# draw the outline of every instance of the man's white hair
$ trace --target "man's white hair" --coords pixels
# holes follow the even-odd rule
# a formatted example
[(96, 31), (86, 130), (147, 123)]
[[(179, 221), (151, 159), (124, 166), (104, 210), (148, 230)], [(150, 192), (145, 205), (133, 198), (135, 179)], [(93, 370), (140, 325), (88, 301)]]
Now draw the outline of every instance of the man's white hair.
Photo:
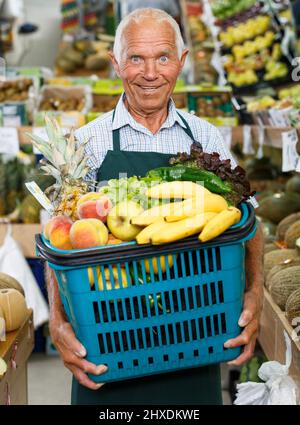
[(119, 24), (116, 31), (113, 51), (116, 61), (120, 63), (124, 46), (124, 33), (126, 29), (131, 22), (139, 23), (144, 20), (151, 18), (159, 23), (164, 22), (168, 22), (174, 30), (175, 35), (175, 39), (178, 55), (180, 59), (184, 49), (184, 43), (179, 26), (177, 23), (169, 14), (162, 10), (153, 8), (142, 8), (135, 10), (123, 18)]

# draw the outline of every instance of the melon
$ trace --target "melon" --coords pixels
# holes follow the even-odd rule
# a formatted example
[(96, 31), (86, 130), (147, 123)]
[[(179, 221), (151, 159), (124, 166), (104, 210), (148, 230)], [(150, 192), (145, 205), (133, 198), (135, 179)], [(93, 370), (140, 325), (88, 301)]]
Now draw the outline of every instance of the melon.
[(274, 276), (279, 272), (287, 269), (294, 266), (300, 266), (300, 256), (298, 257), (286, 260), (278, 264), (273, 267), (272, 268), (267, 275), (265, 285), (269, 290), (270, 286), (270, 285)]
[(297, 221), (291, 225), (286, 232), (284, 241), (287, 248), (295, 248), (297, 239), (300, 237), (300, 221)]
[(88, 56), (86, 60), (85, 61), (85, 68), (89, 70), (102, 70), (106, 69), (109, 66), (110, 62), (109, 57), (106, 52), (105, 54), (101, 53), (99, 53), (92, 55)]
[(264, 272), (265, 276), (267, 276), (271, 269), (275, 266), (287, 260), (297, 258), (298, 254), (297, 250), (289, 249), (278, 249), (280, 250), (275, 250), (264, 255)]
[(265, 254), (278, 249), (278, 247), (273, 243), (269, 243), (265, 244), (264, 248), (264, 252)]
[(274, 195), (267, 197), (261, 201), (260, 205), (256, 212), (260, 216), (276, 224), (277, 224), (282, 220), (289, 215), (300, 211), (300, 194), (294, 193), (275, 193)]
[(296, 174), (296, 175), (287, 181), (286, 186), (286, 192), (292, 192), (299, 193), (300, 195), (300, 175), (298, 174)]
[(6, 373), (7, 369), (7, 365), (5, 361), (3, 360), (5, 359), (0, 358), (0, 378), (2, 378), (2, 376)]
[(285, 237), (285, 234), (288, 228), (294, 223), (299, 220), (300, 220), (300, 212), (295, 213), (291, 214), (279, 222), (278, 227), (277, 225), (277, 230), (276, 234), (277, 240), (282, 241), (284, 241)]
[(295, 266), (281, 271), (274, 275), (270, 283), (270, 293), (276, 304), (283, 310), (284, 310), (288, 299), (292, 292), (300, 288), (300, 266)]
[(4, 289), (11, 288), (18, 290), (24, 297), (25, 295), (24, 290), (20, 283), (14, 278), (11, 276), (7, 274), (0, 272), (0, 289)]
[(0, 289), (0, 305), (2, 309), (5, 321), (6, 327), (6, 331), (9, 332), (18, 329), (24, 322), (27, 316), (27, 312), (28, 312), (24, 296), (18, 291), (15, 289), (10, 288), (6, 289)]
[(295, 326), (299, 325), (299, 322), (294, 324), (292, 323), (294, 318), (300, 318), (300, 288), (297, 289), (291, 293), (287, 300), (285, 308), (286, 313), (287, 317), (288, 320), (291, 325)]

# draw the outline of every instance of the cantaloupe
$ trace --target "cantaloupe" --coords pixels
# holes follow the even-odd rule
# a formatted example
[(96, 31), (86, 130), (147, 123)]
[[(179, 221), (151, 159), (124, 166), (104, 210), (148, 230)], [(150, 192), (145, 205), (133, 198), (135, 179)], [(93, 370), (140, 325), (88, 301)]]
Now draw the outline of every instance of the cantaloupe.
[(7, 369), (7, 365), (5, 361), (3, 360), (5, 359), (0, 358), (0, 378), (6, 373)]
[(271, 221), (276, 224), (277, 224), (286, 217), (291, 214), (300, 211), (300, 194), (294, 193), (275, 193), (274, 195), (266, 198), (261, 201), (260, 206), (257, 210), (256, 213), (260, 216)]
[(269, 289), (273, 278), (277, 273), (283, 270), (285, 270), (291, 267), (298, 266), (300, 266), (300, 256), (295, 258), (289, 259), (284, 261), (279, 264), (275, 265), (269, 272), (266, 278), (265, 286)]
[(265, 254), (275, 250), (280, 249), (273, 243), (269, 243), (265, 244), (264, 248), (264, 252)]
[(10, 276), (7, 274), (0, 272), (0, 290), (3, 289), (12, 288), (18, 290), (24, 297), (25, 295), (24, 290), (20, 283), (14, 278), (11, 276)]
[(300, 237), (300, 221), (297, 221), (291, 225), (287, 230), (285, 235), (285, 239), (284, 240), (287, 247), (288, 248), (295, 248), (297, 239)]
[(296, 174), (296, 175), (287, 181), (286, 187), (286, 191), (289, 192), (299, 193), (300, 195), (300, 175), (298, 174)]
[(297, 289), (291, 293), (287, 300), (285, 308), (286, 312), (287, 320), (288, 318), (289, 323), (295, 326), (299, 325), (299, 321), (298, 323), (292, 323), (294, 318), (300, 318), (300, 288)]
[(287, 300), (291, 293), (300, 288), (300, 266), (295, 266), (279, 272), (272, 278), (272, 280), (270, 283), (270, 293), (276, 304), (284, 311), (286, 304)]
[(291, 225), (299, 220), (300, 220), (300, 212), (296, 212), (298, 213), (294, 213), (288, 216), (281, 221), (280, 222), (277, 227), (276, 238), (280, 241), (284, 241), (286, 232)]
[(9, 332), (18, 329), (22, 325), (26, 318), (28, 309), (27, 310), (26, 302), (24, 296), (20, 292), (15, 289), (8, 288), (6, 289), (0, 289), (0, 305), (3, 311), (6, 327), (6, 331)]
[(297, 250), (289, 249), (280, 249), (268, 253), (264, 255), (264, 271), (265, 277), (267, 276), (270, 271), (274, 266), (279, 264), (287, 260), (295, 258), (299, 255), (298, 254)]

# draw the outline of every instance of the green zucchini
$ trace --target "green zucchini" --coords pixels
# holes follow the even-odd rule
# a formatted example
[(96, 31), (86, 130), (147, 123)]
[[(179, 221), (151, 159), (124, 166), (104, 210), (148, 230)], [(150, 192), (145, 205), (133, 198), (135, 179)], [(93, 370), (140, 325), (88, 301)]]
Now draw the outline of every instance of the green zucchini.
[(231, 193), (232, 191), (232, 187), (229, 183), (222, 180), (222, 179), (212, 172), (196, 168), (178, 165), (173, 167), (162, 167), (151, 170), (147, 173), (147, 177), (154, 179), (161, 179), (164, 181), (185, 181), (202, 182), (204, 183), (204, 187), (214, 193), (222, 194)]

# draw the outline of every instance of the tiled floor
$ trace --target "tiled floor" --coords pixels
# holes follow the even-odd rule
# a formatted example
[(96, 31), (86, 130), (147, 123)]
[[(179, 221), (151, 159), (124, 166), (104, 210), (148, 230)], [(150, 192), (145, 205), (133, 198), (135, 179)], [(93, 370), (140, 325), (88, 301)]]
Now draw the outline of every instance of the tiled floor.
[[(59, 357), (53, 356), (47, 356), (43, 354), (34, 353), (30, 358), (28, 368), (28, 380), (29, 402), (30, 405), (70, 405), (71, 381), (71, 374), (64, 366)], [(223, 391), (223, 403), (226, 405), (231, 404), (229, 393), (227, 391)], [(226, 385), (227, 376), (226, 374), (227, 368), (224, 364), (222, 368), (222, 373), (223, 389)]]

